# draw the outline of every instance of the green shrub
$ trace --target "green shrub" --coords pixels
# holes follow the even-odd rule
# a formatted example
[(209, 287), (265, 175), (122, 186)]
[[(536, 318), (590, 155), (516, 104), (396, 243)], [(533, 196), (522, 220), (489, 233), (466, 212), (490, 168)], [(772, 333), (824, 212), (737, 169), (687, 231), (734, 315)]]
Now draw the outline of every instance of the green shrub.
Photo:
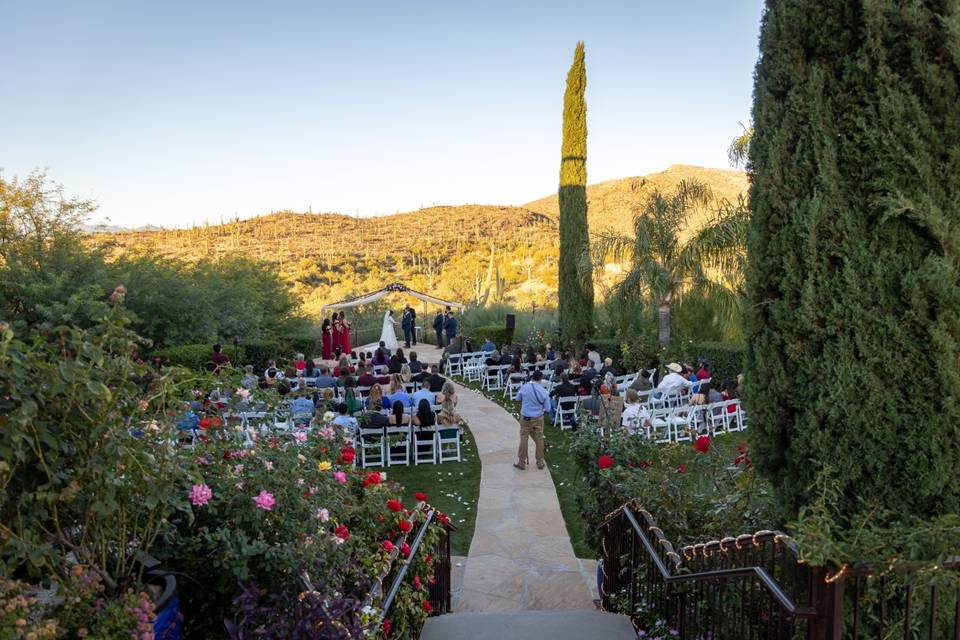
[(882, 0), (854, 3), (783, 0), (766, 3), (754, 89), (754, 132), (749, 151), (752, 174), (750, 198), (751, 218), (746, 309), (748, 353), (746, 398), (757, 437), (757, 465), (779, 488), (783, 501), (796, 510), (810, 504), (819, 462), (838, 471), (840, 510), (868, 514), (880, 507), (923, 518), (960, 510), (960, 449), (955, 441), (960, 417), (960, 270), (956, 250), (960, 237), (960, 153), (960, 83), (955, 54), (960, 46), (955, 4)]
[[(175, 365), (197, 370), (205, 370), (209, 368), (212, 351), (212, 344), (188, 344), (156, 350), (150, 353), (151, 357), (160, 358), (163, 365)], [(230, 359), (233, 364), (241, 367), (244, 357), (244, 350), (242, 346), (238, 355), (234, 353), (234, 346), (223, 346), (223, 351)], [(240, 362), (233, 362), (236, 358)]]
[(642, 336), (637, 336), (621, 341), (621, 360), (625, 369), (630, 372), (634, 372), (651, 367), (651, 363), (659, 362), (660, 347), (655, 332)]
[(250, 341), (244, 343), (242, 346), (244, 357), (242, 364), (252, 364), (258, 371), (264, 369), (269, 360), (278, 360), (281, 352), (280, 345), (274, 341)]
[(487, 325), (478, 327), (469, 331), (469, 336), (473, 342), (474, 348), (478, 348), (487, 339), (491, 340), (501, 351), (510, 344), (510, 333), (504, 326), (494, 325)]
[(302, 353), (308, 358), (320, 355), (320, 341), (318, 335), (294, 335), (281, 338), (280, 343), (285, 358), (291, 358), (297, 353)]
[(688, 363), (696, 368), (696, 361), (702, 358), (708, 362), (714, 381), (735, 380), (738, 374), (743, 373), (746, 355), (746, 346), (731, 343), (709, 342), (696, 343), (692, 342), (673, 342), (662, 353), (660, 359), (661, 363), (675, 362)]

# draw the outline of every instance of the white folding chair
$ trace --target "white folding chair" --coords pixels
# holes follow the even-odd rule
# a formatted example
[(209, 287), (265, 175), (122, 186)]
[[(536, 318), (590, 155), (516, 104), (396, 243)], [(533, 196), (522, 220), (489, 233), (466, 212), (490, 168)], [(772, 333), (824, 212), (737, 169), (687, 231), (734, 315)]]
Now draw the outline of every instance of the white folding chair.
[(436, 427), (436, 445), (437, 455), (439, 463), (455, 461), (461, 461), (461, 456), (460, 435), (461, 431), (459, 425), (452, 426), (440, 426)]
[(416, 425), (412, 427), (412, 439), (415, 465), (430, 463), (437, 464), (437, 435), (435, 426), (420, 427)]
[(386, 450), (387, 466), (404, 466), (409, 465), (410, 451), (410, 429), (409, 425), (403, 425), (399, 426), (393, 425), (386, 428), (385, 435), (386, 442), (385, 445)]
[(553, 422), (554, 426), (559, 426), (561, 430), (568, 428), (573, 428), (576, 424), (577, 417), (579, 413), (580, 403), (580, 396), (563, 396), (556, 399), (557, 407)]
[(508, 375), (507, 382), (504, 388), (504, 396), (512, 400), (516, 400), (516, 395), (526, 379), (523, 373), (515, 373)]
[(384, 466), (385, 462), (385, 453), (384, 428), (365, 428), (361, 427), (358, 431), (356, 438), (356, 447), (360, 452), (360, 463), (363, 468), (379, 466)]

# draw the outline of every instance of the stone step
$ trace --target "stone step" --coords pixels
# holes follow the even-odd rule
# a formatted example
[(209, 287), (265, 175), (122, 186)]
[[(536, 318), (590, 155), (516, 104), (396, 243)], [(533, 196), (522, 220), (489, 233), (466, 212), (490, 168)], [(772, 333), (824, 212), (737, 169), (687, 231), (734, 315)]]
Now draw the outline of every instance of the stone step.
[(552, 610), (548, 611), (529, 611), (498, 613), (455, 613), (429, 618), (426, 623), (420, 636), (420, 640), (581, 640), (587, 638), (601, 638), (605, 640), (636, 639), (637, 635), (627, 617), (598, 611), (564, 611)]

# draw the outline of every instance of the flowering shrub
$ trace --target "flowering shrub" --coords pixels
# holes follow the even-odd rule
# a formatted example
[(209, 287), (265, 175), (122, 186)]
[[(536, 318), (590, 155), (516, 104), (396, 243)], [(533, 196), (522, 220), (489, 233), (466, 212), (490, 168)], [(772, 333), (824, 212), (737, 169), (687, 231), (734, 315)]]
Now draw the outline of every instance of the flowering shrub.
[[(578, 505), (585, 520), (595, 526), (602, 522), (606, 515), (632, 499), (652, 513), (669, 540), (680, 545), (699, 542), (767, 527), (776, 522), (769, 486), (756, 475), (749, 461), (746, 445), (733, 434), (714, 440), (707, 436), (698, 437), (692, 444), (656, 445), (625, 434), (616, 434), (603, 437), (582, 429), (572, 447), (583, 481), (578, 496)], [(587, 537), (596, 543), (594, 527), (589, 527)]]

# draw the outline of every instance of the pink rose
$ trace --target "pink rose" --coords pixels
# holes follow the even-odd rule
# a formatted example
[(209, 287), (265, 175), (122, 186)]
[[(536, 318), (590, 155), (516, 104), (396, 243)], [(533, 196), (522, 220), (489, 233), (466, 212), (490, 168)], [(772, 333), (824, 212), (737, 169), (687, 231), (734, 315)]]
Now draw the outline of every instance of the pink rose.
[(343, 484), (347, 482), (346, 474), (342, 471), (338, 471), (334, 473), (334, 479), (339, 483)]
[(208, 503), (212, 496), (212, 490), (205, 484), (200, 484), (198, 485), (193, 485), (189, 491), (188, 496), (194, 506), (204, 506)]
[(271, 511), (276, 502), (274, 496), (270, 493), (262, 489), (258, 496), (254, 497), (253, 500), (257, 507), (266, 511)]

